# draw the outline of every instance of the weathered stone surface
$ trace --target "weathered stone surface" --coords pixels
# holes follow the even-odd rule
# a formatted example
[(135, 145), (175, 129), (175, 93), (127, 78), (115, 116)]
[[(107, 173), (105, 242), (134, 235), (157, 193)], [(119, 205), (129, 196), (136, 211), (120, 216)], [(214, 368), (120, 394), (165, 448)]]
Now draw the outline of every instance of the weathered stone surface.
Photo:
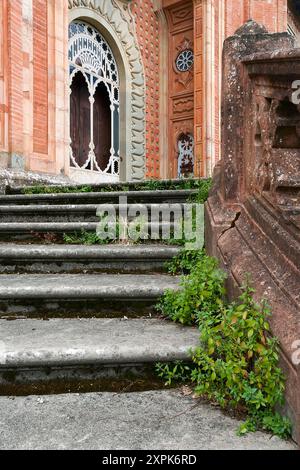
[[(30, 222), (99, 222), (100, 218), (99, 211), (102, 215), (105, 211), (104, 207), (98, 204), (62, 204), (58, 205), (54, 204), (27, 204), (23, 205), (19, 204), (0, 205), (0, 219), (1, 223), (13, 223), (26, 222), (30, 219)], [(121, 213), (123, 218), (127, 214), (129, 222), (141, 215), (147, 221), (151, 221), (151, 216), (155, 217), (159, 220), (174, 220), (174, 213), (171, 213), (170, 204), (133, 204), (110, 204), (108, 209), (113, 210), (118, 218)], [(184, 214), (184, 208), (182, 203), (176, 203), (176, 209), (180, 214)]]
[(154, 307), (158, 300), (167, 289), (175, 290), (179, 288), (179, 278), (161, 274), (86, 274), (82, 271), (82, 274), (42, 274), (0, 275), (0, 317), (5, 318), (22, 318), (26, 317), (35, 318), (85, 318), (93, 317), (102, 318), (113, 318), (126, 316), (135, 318), (157, 313)]
[[(139, 191), (118, 191), (96, 192), (66, 193), (34, 194), (22, 194), (0, 195), (0, 205), (15, 204), (57, 204), (97, 204), (116, 203), (123, 202), (125, 197), (129, 203), (145, 203), (147, 204), (159, 202), (159, 203), (166, 202), (185, 202), (189, 197), (198, 193), (198, 190), (157, 190), (155, 191), (145, 190)], [(124, 198), (120, 201), (120, 197)]]
[(46, 367), (55, 367), (64, 368), (72, 366), (74, 368), (84, 365), (121, 365), (151, 363), (162, 361), (188, 360), (190, 357), (188, 353), (190, 349), (198, 346), (200, 333), (197, 328), (185, 328), (176, 324), (162, 320), (152, 319), (125, 320), (121, 319), (56, 319), (47, 321), (26, 319), (9, 322), (0, 319), (0, 369), (16, 368), (23, 369), (34, 367), (41, 370)]
[(19, 170), (0, 169), (0, 194), (5, 194), (8, 187), (12, 189), (22, 186), (23, 187), (37, 185), (62, 185), (62, 186), (74, 184), (70, 179), (64, 176), (41, 174), (33, 172), (27, 172)]
[(293, 38), (286, 33), (280, 33), (269, 35), (263, 28), (253, 21), (249, 21), (244, 26), (239, 29), (235, 35), (225, 40), (223, 52), (223, 84), (222, 107), (222, 153), (225, 163), (221, 174), (222, 182), (222, 194), (225, 200), (235, 202), (241, 198), (246, 184), (244, 171), (243, 170), (246, 161), (244, 157), (244, 147), (246, 144), (246, 129), (252, 119), (252, 106), (245, 102), (245, 96), (252, 95), (253, 91), (245, 73), (245, 69), (242, 61), (246, 57), (256, 52), (267, 52), (272, 53), (276, 50), (284, 50), (293, 47)]
[(244, 437), (237, 437), (236, 432), (239, 422), (225, 415), (218, 409), (202, 402), (197, 402), (189, 397), (183, 397), (178, 390), (126, 394), (98, 393), (92, 394), (10, 398), (0, 397), (0, 420), (1, 424), (0, 449), (7, 449), (91, 450), (219, 450), (223, 449), (258, 450), (297, 450), (297, 446), (291, 443), (261, 432), (252, 433)]
[(180, 277), (156, 274), (150, 275), (128, 275), (124, 274), (116, 275), (86, 275), (82, 274), (74, 275), (61, 274), (59, 275), (1, 275), (0, 280), (0, 300), (7, 299), (15, 300), (22, 299), (72, 299), (76, 298), (81, 299), (95, 298), (102, 299), (106, 299), (110, 298), (115, 299), (157, 299), (163, 294), (166, 289), (178, 289), (179, 281)]
[(166, 262), (180, 253), (180, 247), (164, 245), (148, 245), (144, 244), (134, 245), (119, 245), (115, 244), (109, 245), (95, 245), (91, 246), (75, 245), (42, 245), (14, 244), (8, 243), (0, 245), (0, 273), (6, 274), (39, 273), (77, 273), (81, 271), (87, 274), (103, 272), (108, 273), (111, 271), (115, 273), (138, 272), (157, 272), (166, 271)]
[(299, 107), (292, 102), (292, 84), (300, 75), (300, 50), (292, 49), (293, 41), (285, 34), (269, 35), (257, 25), (249, 22), (225, 43), (223, 59), (225, 72), (222, 102), (223, 123), (222, 134), (222, 160), (216, 171), (214, 187), (206, 207), (206, 238), (209, 253), (219, 257), (228, 274), (228, 291), (231, 298), (239, 293), (246, 274), (250, 274), (258, 299), (266, 298), (272, 307), (271, 330), (280, 339), (281, 353), (281, 362), (287, 377), (286, 408), (294, 424), (294, 436), (300, 443), (300, 366), (293, 362), (296, 341), (300, 340), (300, 299), (299, 295), (300, 279), (300, 226), (299, 222), (300, 180), (300, 139), (299, 134), (300, 116)]

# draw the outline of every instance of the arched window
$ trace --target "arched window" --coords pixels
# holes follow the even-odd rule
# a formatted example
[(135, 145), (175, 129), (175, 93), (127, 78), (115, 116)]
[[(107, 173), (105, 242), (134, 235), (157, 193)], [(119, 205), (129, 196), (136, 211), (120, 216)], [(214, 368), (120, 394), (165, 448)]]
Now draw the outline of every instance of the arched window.
[(192, 176), (194, 173), (194, 138), (192, 134), (188, 133), (182, 133), (178, 139), (178, 177), (185, 176)]
[(81, 21), (75, 21), (69, 25), (69, 41), (70, 105), (70, 160), (71, 168), (78, 171), (83, 170), (92, 172), (102, 176), (99, 180), (118, 180), (120, 168), (119, 118), (120, 114), (120, 89), (118, 67), (112, 51), (105, 39), (94, 27)]

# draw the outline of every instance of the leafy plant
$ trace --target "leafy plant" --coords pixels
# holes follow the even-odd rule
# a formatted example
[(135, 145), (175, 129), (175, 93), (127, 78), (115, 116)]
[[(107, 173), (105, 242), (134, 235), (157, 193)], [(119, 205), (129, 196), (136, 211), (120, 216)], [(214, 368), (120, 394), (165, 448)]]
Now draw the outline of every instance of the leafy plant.
[(202, 204), (206, 202), (209, 196), (209, 193), (212, 186), (212, 179), (201, 179), (201, 185), (200, 183), (197, 189), (198, 189), (198, 193), (197, 194), (190, 197), (189, 202), (193, 202), (195, 203)]
[(212, 314), (205, 318), (201, 325), (201, 337), (202, 345), (193, 352), (192, 359), (198, 368), (192, 371), (191, 378), (196, 384), (196, 392), (200, 395), (205, 395), (209, 398), (215, 400), (222, 406), (242, 407), (246, 409), (250, 417), (251, 427), (260, 427), (278, 433), (279, 428), (286, 429), (286, 421), (274, 412), (276, 405), (283, 405), (284, 381), (283, 373), (278, 366), (279, 353), (277, 339), (269, 335), (270, 328), (267, 318), (270, 314), (269, 309), (264, 301), (257, 305), (253, 299), (253, 290), (246, 284), (240, 297), (239, 302), (223, 307), (218, 315)]
[(240, 426), (237, 433), (240, 436), (247, 434), (249, 432), (254, 432), (258, 429), (262, 429), (270, 432), (282, 438), (286, 438), (290, 437), (292, 429), (291, 428), (291, 423), (289, 419), (281, 415), (277, 412), (272, 412), (271, 411), (269, 415), (265, 410), (264, 412), (258, 412), (254, 414), (243, 423)]
[(157, 373), (166, 380), (168, 384), (181, 378), (185, 382), (189, 380), (195, 385), (195, 393), (205, 397), (225, 408), (234, 408), (247, 414), (248, 418), (240, 427), (238, 433), (242, 435), (248, 432), (263, 429), (282, 437), (289, 437), (291, 430), (291, 422), (275, 410), (284, 403), (285, 380), (282, 372), (278, 365), (279, 355), (279, 348), (277, 339), (271, 336), (268, 318), (270, 311), (265, 301), (256, 304), (253, 297), (254, 292), (247, 281), (237, 302), (227, 304), (224, 298), (224, 274), (219, 268), (216, 260), (207, 256), (202, 252), (194, 253), (184, 252), (168, 266), (171, 273), (186, 272), (190, 273), (182, 280), (181, 291), (174, 292), (168, 291), (163, 297), (158, 307), (162, 313), (175, 321), (188, 325), (198, 324), (201, 334), (199, 347), (191, 352), (192, 363), (190, 366), (177, 363), (173, 367), (169, 365), (158, 365)]
[(127, 184), (122, 183), (110, 185), (95, 185), (91, 186), (87, 185), (79, 186), (34, 185), (23, 188), (23, 194), (40, 194), (63, 193), (70, 193), (103, 192), (107, 192), (118, 191), (123, 192), (147, 190), (182, 190), (199, 189), (199, 194), (196, 198), (198, 202), (204, 202), (206, 201), (211, 184), (211, 179), (206, 179), (203, 178), (199, 179), (166, 180), (156, 180), (152, 179), (146, 180), (140, 183), (133, 183)]
[(36, 186), (30, 186), (23, 189), (23, 194), (51, 194), (56, 193), (54, 194), (65, 193), (83, 193), (92, 192), (92, 187), (88, 186), (71, 187), (63, 186), (46, 186), (38, 185)]
[(83, 230), (81, 231), (63, 235), (64, 244), (77, 244), (90, 245), (99, 244), (103, 245), (112, 243), (120, 240), (120, 235), (124, 233), (124, 229), (129, 232), (129, 238), (127, 239), (121, 240), (121, 242), (132, 243), (140, 242), (148, 239), (148, 234), (145, 226), (146, 222), (142, 217), (136, 217), (133, 221), (129, 222), (125, 220), (117, 220), (116, 225), (114, 230), (109, 230), (109, 221), (104, 220), (103, 225), (103, 230), (105, 233), (106, 238), (102, 237), (96, 232), (90, 232)]
[[(170, 290), (166, 291), (160, 302), (157, 306), (158, 310), (171, 319), (186, 325), (191, 325), (199, 322), (203, 316), (218, 312), (223, 302), (223, 297), (225, 293), (224, 285), (225, 273), (217, 267), (218, 263), (216, 259), (203, 255), (196, 259), (192, 271), (181, 280), (181, 289), (175, 292)], [(186, 260), (185, 257), (181, 265), (185, 265)]]
[(111, 242), (111, 240), (107, 241), (102, 239), (98, 236), (96, 232), (88, 232), (83, 230), (80, 232), (76, 232), (69, 234), (64, 234), (63, 237), (64, 243), (69, 244), (84, 245), (105, 244)]
[(165, 385), (170, 385), (176, 382), (190, 382), (191, 374), (191, 367), (181, 361), (177, 361), (173, 364), (168, 364), (156, 363), (156, 371), (157, 375), (165, 380)]
[(189, 274), (193, 269), (196, 263), (201, 260), (205, 257), (204, 251), (192, 250), (181, 250), (178, 256), (175, 257), (170, 261), (166, 263), (166, 267), (169, 273), (174, 275), (181, 274)]

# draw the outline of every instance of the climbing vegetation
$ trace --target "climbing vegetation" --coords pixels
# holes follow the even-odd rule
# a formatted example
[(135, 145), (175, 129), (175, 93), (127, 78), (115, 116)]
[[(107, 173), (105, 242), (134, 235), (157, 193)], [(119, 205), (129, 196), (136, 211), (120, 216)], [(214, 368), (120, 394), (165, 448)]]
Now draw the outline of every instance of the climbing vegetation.
[[(223, 303), (223, 299), (225, 292), (224, 285), (225, 275), (223, 271), (217, 268), (217, 260), (206, 256), (201, 252), (197, 255), (190, 254), (193, 252), (187, 252), (187, 254), (182, 256), (179, 262), (180, 269), (188, 270), (190, 261), (193, 264), (188, 275), (182, 277), (181, 288), (178, 292), (171, 291), (167, 291), (158, 305), (158, 310), (171, 319), (186, 325), (192, 325), (196, 323), (203, 317), (219, 311)], [(170, 270), (175, 271), (177, 261), (170, 265)]]
[(277, 339), (271, 336), (268, 318), (271, 312), (265, 301), (256, 303), (253, 297), (254, 292), (248, 280), (243, 287), (242, 294), (236, 302), (226, 303), (224, 285), (225, 275), (220, 269), (216, 260), (207, 256), (202, 252), (192, 253), (184, 252), (168, 266), (171, 273), (188, 273), (182, 284), (182, 290), (177, 292), (167, 292), (161, 300), (158, 306), (159, 311), (173, 320), (186, 325), (198, 325), (200, 332), (200, 346), (191, 352), (192, 365), (180, 363), (173, 364), (157, 364), (157, 373), (169, 384), (173, 382), (188, 381), (194, 384), (196, 394), (217, 403), (224, 408), (231, 408), (247, 414), (247, 419), (241, 425), (238, 431), (240, 435), (259, 429), (267, 430), (281, 437), (289, 437), (291, 430), (291, 422), (276, 411), (284, 402), (285, 379), (278, 364), (279, 356), (279, 348)]
[(25, 194), (41, 194), (64, 193), (82, 193), (103, 192), (124, 191), (122, 192), (137, 191), (143, 191), (150, 190), (148, 191), (163, 190), (198, 190), (198, 192), (193, 198), (193, 202), (205, 202), (212, 184), (212, 180), (202, 178), (200, 179), (165, 180), (157, 180), (151, 179), (141, 182), (126, 184), (127, 183), (122, 183), (110, 185), (82, 185), (72, 186), (62, 185), (60, 186), (34, 185), (26, 187), (21, 191)]

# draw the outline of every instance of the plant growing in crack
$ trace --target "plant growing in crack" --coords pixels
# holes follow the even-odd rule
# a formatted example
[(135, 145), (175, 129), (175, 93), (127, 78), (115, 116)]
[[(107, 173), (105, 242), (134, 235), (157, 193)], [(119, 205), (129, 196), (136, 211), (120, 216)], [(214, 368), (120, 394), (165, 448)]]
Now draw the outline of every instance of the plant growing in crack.
[(271, 336), (269, 323), (270, 309), (264, 300), (257, 304), (253, 298), (254, 292), (248, 279), (242, 289), (242, 294), (236, 302), (227, 303), (224, 297), (224, 282), (225, 276), (218, 267), (216, 260), (208, 257), (202, 252), (192, 254), (183, 252), (169, 267), (172, 273), (183, 272), (189, 273), (182, 283), (182, 290), (177, 292), (166, 292), (158, 306), (159, 311), (173, 320), (186, 325), (198, 325), (201, 334), (199, 347), (190, 352), (192, 364), (176, 363), (173, 367), (169, 364), (157, 364), (156, 369), (159, 376), (163, 378), (168, 385), (174, 381), (189, 381), (194, 384), (196, 394), (203, 396), (225, 408), (233, 408), (247, 414), (247, 419), (239, 426), (238, 434), (242, 435), (258, 429), (263, 429), (284, 438), (291, 434), (291, 424), (288, 419), (280, 415), (277, 409), (284, 404), (285, 379), (279, 365), (279, 347), (277, 339)]

